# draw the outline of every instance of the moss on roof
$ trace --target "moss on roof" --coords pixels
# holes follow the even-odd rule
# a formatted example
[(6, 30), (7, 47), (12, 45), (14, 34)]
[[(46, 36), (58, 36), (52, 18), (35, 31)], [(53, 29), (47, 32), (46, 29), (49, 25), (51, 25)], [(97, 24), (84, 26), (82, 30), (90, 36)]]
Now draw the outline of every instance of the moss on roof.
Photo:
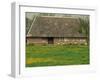
[(30, 35), (33, 37), (86, 37), (84, 34), (80, 33), (79, 32), (80, 27), (79, 23), (79, 19), (78, 18), (74, 18), (66, 17), (67, 18), (61, 17), (55, 17), (41, 16), (42, 17), (37, 17), (33, 25), (32, 26), (31, 30), (30, 31), (27, 36)]

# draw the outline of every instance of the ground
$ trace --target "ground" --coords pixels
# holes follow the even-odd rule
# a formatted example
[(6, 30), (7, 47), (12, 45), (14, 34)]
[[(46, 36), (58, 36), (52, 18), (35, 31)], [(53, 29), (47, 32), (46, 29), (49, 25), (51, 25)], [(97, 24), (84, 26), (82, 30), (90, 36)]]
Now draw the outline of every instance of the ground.
[(58, 66), (65, 65), (74, 65), (85, 64), (89, 64), (89, 47), (85, 45), (43, 45), (45, 46), (41, 45), (26, 45), (26, 67), (34, 67), (39, 66), (37, 67), (42, 66), (55, 66), (60, 65)]

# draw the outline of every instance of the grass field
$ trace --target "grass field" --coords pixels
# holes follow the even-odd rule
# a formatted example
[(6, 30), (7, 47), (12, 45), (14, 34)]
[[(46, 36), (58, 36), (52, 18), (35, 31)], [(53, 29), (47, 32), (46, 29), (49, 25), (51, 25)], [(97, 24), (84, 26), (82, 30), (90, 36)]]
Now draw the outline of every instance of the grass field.
[(89, 64), (89, 47), (84, 45), (64, 45), (66, 46), (62, 45), (47, 45), (43, 46), (35, 45), (26, 45), (26, 67), (30, 67), (43, 66), (50, 66), (65, 65), (72, 65), (85, 64)]

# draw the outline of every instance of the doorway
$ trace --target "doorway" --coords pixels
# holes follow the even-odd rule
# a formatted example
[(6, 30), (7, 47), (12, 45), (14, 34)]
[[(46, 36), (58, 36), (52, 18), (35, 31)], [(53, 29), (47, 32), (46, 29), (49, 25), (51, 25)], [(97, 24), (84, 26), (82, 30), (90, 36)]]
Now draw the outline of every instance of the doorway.
[(46, 38), (48, 39), (48, 44), (54, 44), (54, 39), (55, 38), (51, 37)]

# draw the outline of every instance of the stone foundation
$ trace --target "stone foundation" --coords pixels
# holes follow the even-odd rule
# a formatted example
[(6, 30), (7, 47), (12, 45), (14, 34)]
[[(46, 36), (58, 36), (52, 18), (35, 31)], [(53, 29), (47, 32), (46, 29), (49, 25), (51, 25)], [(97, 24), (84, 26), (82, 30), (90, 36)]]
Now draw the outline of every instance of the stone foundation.
[(54, 41), (55, 44), (87, 44), (87, 43), (86, 39), (76, 39), (78, 38), (74, 39), (70, 38), (72, 39), (66, 38), (55, 38)]
[[(87, 45), (87, 43), (86, 38), (53, 38), (53, 44), (59, 44), (57, 45), (62, 44), (82, 44)], [(32, 38), (31, 37), (27, 38), (27, 42), (26, 40), (27, 44), (48, 44), (48, 38)]]

